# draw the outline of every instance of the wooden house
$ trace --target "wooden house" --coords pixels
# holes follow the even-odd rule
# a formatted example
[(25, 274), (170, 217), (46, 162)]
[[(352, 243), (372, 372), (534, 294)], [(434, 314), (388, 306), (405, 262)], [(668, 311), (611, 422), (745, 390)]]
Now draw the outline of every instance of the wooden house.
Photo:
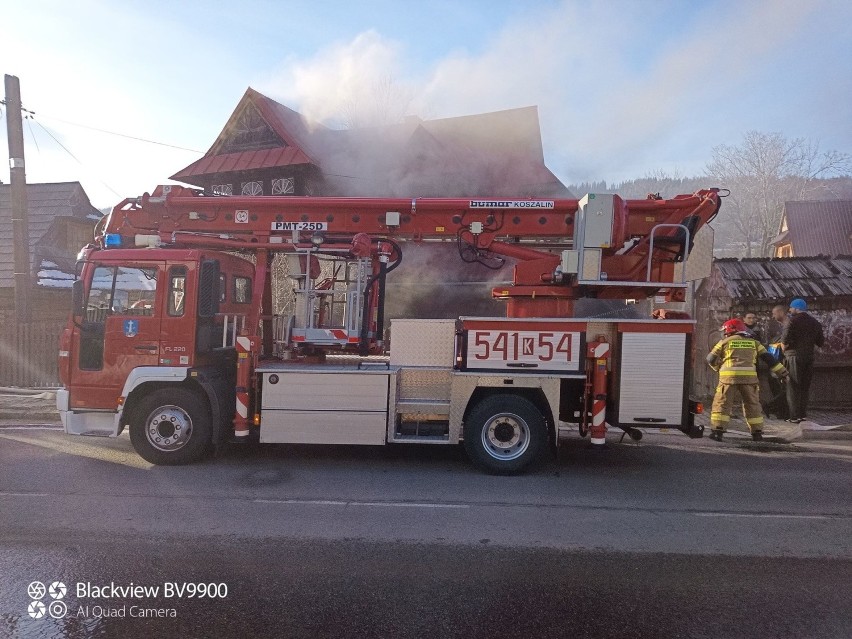
[(194, 185), (215, 194), (395, 197), (462, 197), (473, 196), (572, 197), (567, 189), (545, 165), (537, 109), (530, 107), (430, 121), (411, 116), (398, 123), (385, 126), (337, 130), (327, 127), (249, 88), (205, 156), (172, 175), (171, 179)]
[(778, 236), (773, 240), (774, 250), (774, 257), (791, 257), (852, 255), (852, 200), (828, 200), (824, 201), (792, 201), (785, 204)]

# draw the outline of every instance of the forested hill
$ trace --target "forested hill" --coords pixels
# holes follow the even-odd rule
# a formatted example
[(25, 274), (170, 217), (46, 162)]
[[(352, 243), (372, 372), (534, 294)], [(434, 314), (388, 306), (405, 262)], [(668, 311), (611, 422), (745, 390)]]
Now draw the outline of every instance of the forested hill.
[(569, 190), (579, 198), (588, 193), (614, 193), (625, 199), (645, 199), (648, 194), (658, 194), (664, 198), (669, 198), (679, 194), (690, 194), (698, 190), (720, 185), (711, 183), (713, 179), (705, 177), (683, 178), (669, 178), (648, 177), (617, 183), (608, 183), (604, 181), (586, 182), (568, 185)]

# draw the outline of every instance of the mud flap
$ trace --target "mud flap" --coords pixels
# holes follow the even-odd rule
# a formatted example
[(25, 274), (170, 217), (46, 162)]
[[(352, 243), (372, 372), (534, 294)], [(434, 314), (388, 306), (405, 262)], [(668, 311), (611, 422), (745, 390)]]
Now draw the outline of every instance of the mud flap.
[(691, 411), (687, 413), (687, 421), (685, 425), (678, 430), (680, 430), (689, 437), (695, 439), (703, 437), (705, 429), (704, 424), (695, 424), (695, 415)]

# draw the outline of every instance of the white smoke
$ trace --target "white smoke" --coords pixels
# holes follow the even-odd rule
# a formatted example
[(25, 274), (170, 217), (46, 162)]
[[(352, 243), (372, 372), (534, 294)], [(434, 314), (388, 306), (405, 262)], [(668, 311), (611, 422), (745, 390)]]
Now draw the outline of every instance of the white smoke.
[[(421, 75), (410, 70), (405, 44), (371, 30), (360, 34), (350, 42), (335, 44), (306, 59), (288, 58), (276, 75), (267, 79), (260, 90), (318, 120), (341, 122), (348, 105), (375, 105), (388, 99), (376, 96), (376, 88), (390, 79), (409, 112), (425, 118), (458, 116), (538, 104), (547, 163), (564, 180), (634, 178), (658, 167), (700, 174), (713, 146), (725, 141), (711, 127), (721, 127), (734, 111), (726, 104), (759, 89), (760, 78), (770, 58), (792, 45), (816, 21), (827, 22), (826, 9), (850, 16), (850, 10), (822, 1), (765, 0), (758, 2), (725, 2), (697, 6), (673, 34), (668, 3), (583, 3), (564, 1), (555, 6), (531, 8), (523, 18), (503, 27), (479, 53), (452, 50)], [(730, 135), (735, 136), (762, 123), (748, 121)]]
[[(267, 82), (277, 90), (268, 93), (281, 96), (284, 103), (292, 107), (297, 106), (300, 113), (310, 120), (335, 125), (347, 124), (346, 119), (353, 115), (352, 111), (364, 111), (377, 106), (376, 92), (395, 82), (394, 78), (403, 70), (398, 66), (402, 48), (400, 44), (384, 38), (374, 31), (366, 31), (355, 37), (351, 42), (334, 44), (307, 60), (289, 59), (284, 62), (282, 70)], [(404, 89), (399, 85), (400, 95)], [(281, 87), (286, 87), (282, 94)]]

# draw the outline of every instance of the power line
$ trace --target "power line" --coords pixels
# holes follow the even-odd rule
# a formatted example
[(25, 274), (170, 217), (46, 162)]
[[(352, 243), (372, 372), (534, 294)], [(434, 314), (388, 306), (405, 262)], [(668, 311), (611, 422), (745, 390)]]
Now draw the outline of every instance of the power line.
[(30, 118), (26, 118), (27, 120), (27, 125), (32, 139), (38, 153), (39, 152), (40, 154), (40, 148), (38, 144), (38, 142), (34, 134), (31, 124)]
[[(201, 151), (156, 141), (116, 132), (70, 121), (52, 117), (48, 115), (43, 117), (86, 129), (133, 140), (150, 144), (154, 144), (184, 151), (189, 151), (193, 153), (201, 153)], [(29, 121), (28, 124), (33, 141), (39, 151), (38, 143), (29, 122), (35, 122), (39, 127), (44, 132), (82, 167), (86, 169), (86, 165), (63, 144), (59, 140), (50, 130), (35, 118), (36, 112), (21, 106), (21, 111), (25, 114), (24, 119)], [(95, 179), (118, 197), (122, 197), (121, 194), (101, 179), (95, 176)], [(8, 107), (5, 100), (0, 100), (0, 104)], [(0, 111), (0, 118), (2, 115), (2, 111)]]
[(130, 135), (107, 130), (92, 126), (73, 122), (47, 115), (40, 116), (66, 124), (124, 138), (147, 143), (195, 153), (203, 154), (203, 152), (198, 150), (179, 146), (157, 141)]
[[(204, 153), (197, 150), (130, 135), (107, 130), (65, 120), (48, 115), (46, 116), (42, 116), (62, 123), (128, 139), (161, 146), (202, 154)], [(24, 119), (34, 122), (67, 153), (71, 157), (79, 164), (85, 168), (85, 164), (78, 158), (64, 145), (57, 138), (52, 132), (39, 121), (35, 119), (36, 113), (21, 106), (21, 111), (25, 114)], [(105, 182), (99, 178), (94, 178), (118, 197), (123, 197), (118, 192)], [(38, 151), (38, 144), (31, 127), (28, 123), (33, 140)], [(5, 99), (0, 100), (0, 105), (8, 106)], [(2, 117), (2, 110), (0, 110), (0, 117)]]
[[(124, 138), (156, 145), (202, 154), (202, 151), (197, 150), (157, 141), (121, 133), (70, 121), (48, 115), (40, 114), (43, 117), (70, 125)], [(24, 113), (28, 114), (30, 119), (33, 119), (36, 114), (34, 111), (20, 107)], [(6, 105), (5, 100), (0, 100), (0, 104)]]
[[(38, 120), (33, 120), (36, 124), (78, 163), (85, 168), (85, 166), (82, 161), (78, 158), (66, 147), (43, 125)], [(118, 192), (99, 178), (95, 177), (101, 184), (120, 198), (123, 197)]]

